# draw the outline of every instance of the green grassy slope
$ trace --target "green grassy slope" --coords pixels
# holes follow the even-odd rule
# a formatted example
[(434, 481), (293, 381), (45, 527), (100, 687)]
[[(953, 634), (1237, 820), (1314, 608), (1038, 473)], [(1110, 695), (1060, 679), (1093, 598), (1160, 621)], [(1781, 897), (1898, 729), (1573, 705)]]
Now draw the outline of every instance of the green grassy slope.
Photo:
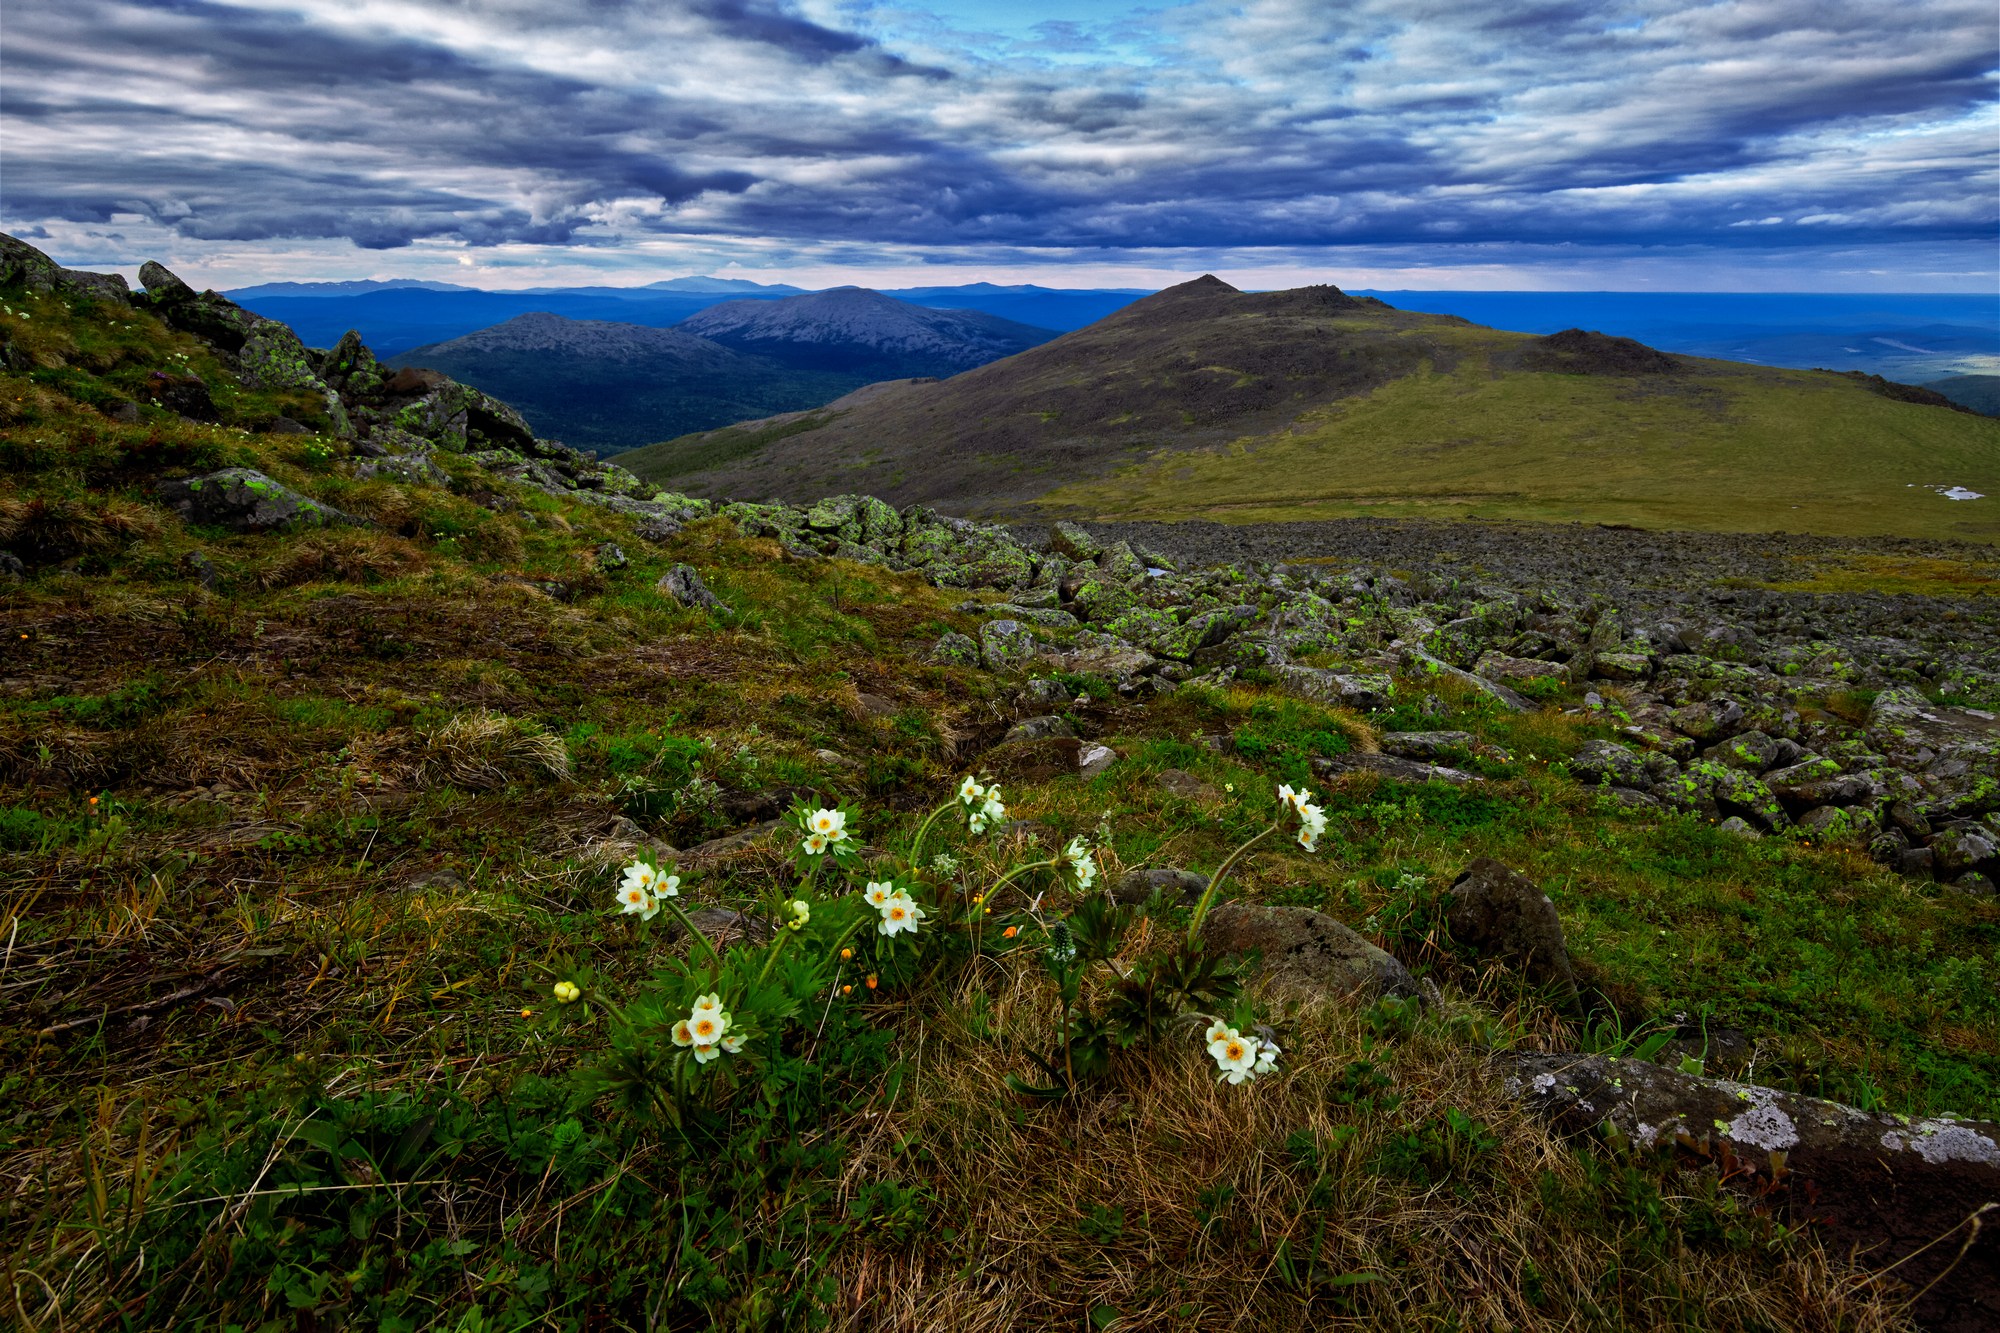
[[(994, 514), (1258, 520), (1369, 514), (1424, 514), (1618, 522), (1667, 527), (1861, 534), (1949, 534), (1979, 541), (2000, 536), (2000, 499), (1952, 502), (1930, 488), (1961, 487), (2000, 497), (2000, 422), (1935, 405), (1896, 401), (1849, 377), (1684, 358), (1653, 366), (1604, 341), (1602, 356), (1550, 357), (1543, 340), (1346, 299), (1328, 289), (1244, 295), (1211, 280), (1168, 290), (1051, 344), (940, 383), (904, 385), (784, 438), (691, 437), (662, 452), (676, 459), (676, 484), (709, 495), (806, 495), (846, 488)], [(723, 444), (705, 471), (684, 471), (706, 449)]]
[(1372, 515), (1470, 516), (1551, 521), (1615, 521), (1660, 528), (1874, 535), (1951, 535), (1984, 542), (2000, 537), (2000, 500), (1951, 501), (1935, 488), (1954, 486), (2000, 495), (2000, 423), (1934, 407), (1896, 402), (1826, 374), (1696, 361), (1687, 377), (1662, 383), (1626, 378), (1496, 369), (1492, 352), (1471, 351), (1452, 373), (1423, 371), (1308, 416), (1289, 429), (1192, 452), (1167, 452), (1103, 478), (1056, 487), (1037, 498), (1038, 507), (1060, 516), (1251, 521)]
[[(235, 392), (214, 356), (142, 312), (0, 290), (0, 470), (0, 541), (27, 569), (0, 583), (0, 1002), (0, 1153), (12, 1182), (0, 1212), (8, 1307), (29, 1328), (548, 1329), (1460, 1327), (1901, 1331), (1892, 1293), (1804, 1234), (1729, 1200), (1690, 1162), (1560, 1140), (1503, 1094), (1486, 1066), (1494, 1046), (1608, 1044), (1690, 1013), (1752, 1029), (1758, 1080), (1911, 1112), (2000, 1110), (1993, 905), (1939, 897), (1841, 849), (1776, 838), (1748, 845), (1687, 819), (1634, 815), (1577, 784), (1562, 761), (1606, 727), (1554, 710), (1514, 716), (1424, 679), (1373, 720), (1247, 687), (1127, 701), (1093, 678), (1065, 678), (1065, 713), (1124, 757), (1089, 782), (1029, 746), (990, 748), (1010, 722), (1005, 680), (926, 657), (940, 631), (975, 629), (964, 596), (876, 566), (798, 559), (713, 518), (647, 542), (627, 516), (543, 493), (441, 451), (444, 486), (358, 479), (340, 439), (258, 430), (312, 401)], [(594, 1084), (636, 995), (695, 953), (685, 935), (616, 912), (619, 864), (654, 837), (691, 848), (804, 796), (849, 802), (869, 844), (896, 854), (969, 766), (994, 770), (1027, 839), (1098, 838), (1106, 877), (1143, 864), (1211, 868), (1269, 817), (1271, 786), (1387, 727), (1464, 727), (1485, 743), (1480, 791), (1349, 777), (1324, 794), (1329, 831), (1317, 856), (1273, 840), (1241, 862), (1232, 894), (1333, 912), (1443, 987), (1437, 1006), (1273, 1011), (1288, 1052), (1280, 1073), (1231, 1089), (1191, 1043), (1120, 1050), (1088, 1092), (1048, 1105), (1003, 1084), (1049, 1046), (1060, 1003), (1040, 948), (1006, 943), (1002, 921), (1046, 940), (1019, 884), (998, 896), (984, 943), (917, 954), (865, 934), (769, 1059), (639, 1109)], [(1520, 865), (1554, 897), (1599, 1004), (1596, 1027), (1454, 954), (1437, 935), (1437, 891), (1479, 854)], [(188, 527), (153, 498), (162, 479), (248, 465), (372, 524), (254, 536)], [(753, 839), (685, 862), (687, 907), (763, 913), (778, 894), (851, 895), (839, 880), (801, 886), (785, 847)], [(1029, 841), (970, 840), (956, 820), (930, 840), (980, 886), (1027, 857)], [(733, 613), (683, 609), (654, 584), (678, 562), (696, 566)], [(155, 385), (209, 383), (219, 420), (198, 424), (150, 402)], [(1047, 874), (1031, 880), (1042, 919), (1073, 912), (1085, 897)], [(1133, 926), (1133, 956), (1186, 928), (1184, 908)], [(933, 906), (980, 907), (932, 861)], [(1227, 731), (1229, 754), (1189, 740)]]

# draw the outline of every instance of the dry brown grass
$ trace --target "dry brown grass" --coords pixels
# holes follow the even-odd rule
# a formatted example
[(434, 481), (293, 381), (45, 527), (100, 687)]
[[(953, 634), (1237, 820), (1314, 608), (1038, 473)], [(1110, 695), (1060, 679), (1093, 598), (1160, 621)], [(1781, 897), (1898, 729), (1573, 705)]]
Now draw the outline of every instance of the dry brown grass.
[[(961, 1242), (847, 1247), (834, 1264), (843, 1330), (1000, 1330), (1092, 1327), (1092, 1311), (1116, 1311), (1115, 1329), (1418, 1328), (1549, 1330), (1588, 1327), (1886, 1331), (1906, 1327), (1874, 1284), (1800, 1243), (1775, 1268), (1764, 1255), (1687, 1247), (1637, 1256), (1597, 1225), (1543, 1205), (1545, 1177), (1588, 1198), (1584, 1161), (1505, 1096), (1480, 1050), (1431, 1026), (1401, 1045), (1369, 1049), (1358, 1009), (1320, 1004), (1294, 1015), (1284, 1069), (1250, 1087), (1218, 1086), (1197, 1042), (1122, 1058), (1106, 1090), (1024, 1113), (1002, 1089), (1002, 1075), (1028, 1068), (1010, 1049), (1047, 1041), (1055, 999), (1037, 972), (1001, 963), (984, 980), (983, 1018), (961, 996), (920, 1020), (919, 1071), (900, 1103), (854, 1131), (863, 1147), (844, 1186), (850, 1196), (871, 1177), (910, 1177), (909, 1143), (918, 1142), (947, 1175), (935, 1182)], [(1488, 1126), (1499, 1146), (1458, 1179), (1422, 1188), (1373, 1165), (1391, 1141), (1449, 1106)], [(1372, 1058), (1406, 1100), (1392, 1112), (1360, 1113), (1329, 1095), (1350, 1061)], [(1123, 1229), (1092, 1228), (1090, 1209), (1120, 1210)], [(1303, 1166), (1289, 1145), (1317, 1144), (1318, 1166)], [(1695, 1187), (1693, 1173), (1673, 1176), (1667, 1192)]]
[(315, 581), (369, 583), (419, 572), (429, 564), (422, 552), (410, 542), (379, 532), (342, 529), (307, 536), (278, 552), (257, 575), (259, 585), (267, 589), (294, 586)]
[(520, 777), (547, 777), (566, 781), (569, 776), (569, 757), (561, 739), (498, 713), (459, 714), (426, 734), (425, 779), (473, 790), (497, 788)]

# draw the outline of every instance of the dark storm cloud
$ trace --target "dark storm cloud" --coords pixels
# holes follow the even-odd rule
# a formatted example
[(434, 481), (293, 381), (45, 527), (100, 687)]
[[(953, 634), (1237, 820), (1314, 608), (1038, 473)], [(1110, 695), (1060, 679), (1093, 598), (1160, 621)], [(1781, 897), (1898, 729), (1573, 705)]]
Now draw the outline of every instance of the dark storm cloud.
[(194, 240), (346, 237), (369, 249), (440, 237), (475, 245), (612, 243), (622, 236), (693, 234), (844, 246), (1032, 247), (1040, 251), (1483, 242), (1757, 245), (1991, 237), (1995, 225), (1992, 99), (1996, 36), (1986, 0), (1745, 0), (1700, 6), (1659, 0), (1465, 5), (1437, 0), (1270, 0), (1185, 5), (1123, 24), (1047, 23), (1018, 58), (951, 54), (935, 27), (899, 55), (894, 31), (773, 0), (468, 0), (458, 4), (81, 0), (14, 11), (0, 45), (0, 125), (8, 150), (0, 204), (19, 225), (143, 215)]

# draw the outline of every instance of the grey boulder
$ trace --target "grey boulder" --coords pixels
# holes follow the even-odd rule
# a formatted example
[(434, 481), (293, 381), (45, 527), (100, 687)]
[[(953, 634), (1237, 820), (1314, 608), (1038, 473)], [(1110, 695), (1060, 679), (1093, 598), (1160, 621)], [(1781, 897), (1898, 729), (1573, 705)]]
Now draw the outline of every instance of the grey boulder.
[(363, 521), (305, 496), (255, 470), (239, 467), (161, 484), (156, 495), (191, 525), (223, 527), (241, 533), (260, 533), (325, 527), (331, 525), (360, 525)]
[(1203, 924), (1202, 937), (1208, 949), (1235, 954), (1255, 952), (1261, 955), (1260, 974), (1276, 989), (1299, 997), (1371, 1000), (1382, 996), (1418, 997), (1419, 985), (1403, 964), (1335, 919), (1309, 908), (1230, 903), (1213, 908)]

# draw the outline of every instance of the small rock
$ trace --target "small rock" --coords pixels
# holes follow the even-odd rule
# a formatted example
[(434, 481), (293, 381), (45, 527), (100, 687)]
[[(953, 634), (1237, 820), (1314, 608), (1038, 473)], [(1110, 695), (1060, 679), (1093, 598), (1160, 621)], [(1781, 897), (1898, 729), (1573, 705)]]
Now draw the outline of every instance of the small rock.
[(1470, 752), (1476, 743), (1472, 733), (1460, 731), (1386, 733), (1379, 739), (1382, 752), (1402, 758), (1430, 761), (1438, 759), (1452, 752)]
[(1474, 667), (1474, 673), (1488, 680), (1508, 684), (1520, 684), (1547, 680), (1562, 684), (1568, 684), (1572, 675), (1565, 664), (1538, 659), (1512, 657), (1496, 652), (1487, 652), (1480, 657)]
[(1476, 776), (1451, 767), (1410, 760), (1387, 754), (1354, 753), (1343, 755), (1315, 758), (1312, 762), (1316, 771), (1330, 778), (1354, 772), (1371, 772), (1400, 781), (1416, 783), (1438, 781), (1461, 785), (1484, 781)]
[(864, 692), (857, 692), (856, 698), (857, 703), (864, 713), (873, 718), (882, 719), (892, 718), (901, 710), (895, 702), (883, 696)]
[(1188, 799), (1206, 799), (1218, 795), (1216, 788), (1184, 770), (1170, 768), (1160, 773), (1157, 779), (1158, 785), (1172, 794)]
[(675, 518), (664, 516), (657, 516), (644, 519), (635, 525), (634, 532), (640, 539), (656, 544), (663, 543), (682, 531), (684, 524)]
[(1209, 876), (1178, 868), (1153, 868), (1128, 871), (1109, 890), (1114, 900), (1126, 906), (1146, 903), (1157, 893), (1163, 901), (1189, 907), (1196, 903), (1209, 884)]
[(726, 613), (731, 609), (707, 589), (697, 571), (691, 565), (675, 564), (655, 585), (658, 589), (684, 607), (691, 609), (702, 608)]
[(1024, 720), (1011, 728), (1004, 736), (1002, 743), (1044, 740), (1054, 738), (1075, 738), (1074, 729), (1067, 720), (1059, 716), (1045, 715)]
[(1996, 888), (1994, 880), (1986, 874), (1978, 872), (1970, 872), (1960, 876), (1948, 886), (1955, 891), (1976, 897), (1991, 898), (1995, 896)]
[(1099, 744), (1088, 744), (1081, 748), (1078, 755), (1078, 773), (1081, 778), (1091, 779), (1105, 772), (1119, 756), (1116, 752), (1109, 747)]
[(1450, 885), (1446, 920), (1454, 940), (1473, 949), (1480, 957), (1498, 959), (1518, 968), (1531, 982), (1553, 987), (1569, 998), (1576, 994), (1576, 982), (1557, 912), (1551, 899), (1533, 882), (1495, 860), (1481, 857), (1465, 869)]
[(613, 570), (624, 568), (629, 562), (624, 552), (613, 542), (607, 541), (596, 547), (593, 554), (596, 567), (601, 570)]
[(1398, 959), (1373, 945), (1336, 919), (1309, 908), (1227, 903), (1214, 908), (1203, 923), (1202, 938), (1207, 947), (1225, 953), (1260, 953), (1260, 974), (1279, 989), (1310, 998), (1340, 998), (1417, 997), (1421, 992), (1415, 979)]
[(1592, 674), (1602, 679), (1614, 681), (1643, 681), (1650, 674), (1652, 659), (1646, 655), (1619, 653), (1598, 653), (1592, 661)]
[(1036, 678), (1025, 682), (1015, 697), (1021, 702), (1033, 706), (1053, 707), (1070, 701), (1069, 690), (1061, 682), (1046, 678)]
[(1719, 833), (1729, 836), (1749, 841), (1761, 840), (1765, 834), (1740, 816), (1731, 815), (1716, 826)]
[(940, 637), (930, 650), (928, 657), (931, 663), (945, 665), (977, 666), (980, 660), (979, 645), (967, 635), (948, 631)]

